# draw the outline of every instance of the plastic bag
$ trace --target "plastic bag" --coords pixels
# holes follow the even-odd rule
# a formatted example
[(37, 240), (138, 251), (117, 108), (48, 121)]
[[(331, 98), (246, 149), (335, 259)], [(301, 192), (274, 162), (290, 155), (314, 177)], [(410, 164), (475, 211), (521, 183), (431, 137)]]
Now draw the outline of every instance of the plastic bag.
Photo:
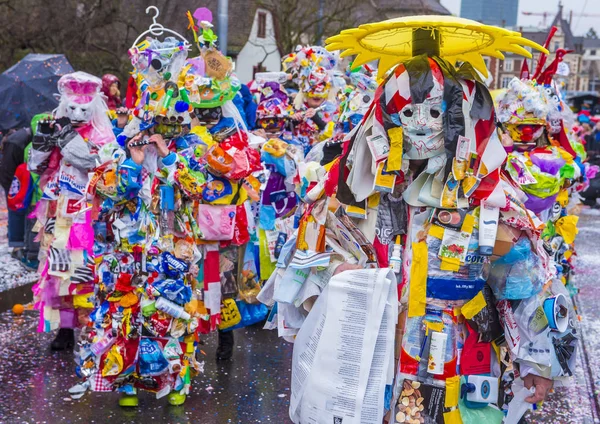
[(269, 311), (266, 305), (262, 304), (248, 304), (242, 301), (236, 301), (239, 312), (241, 316), (241, 321), (236, 325), (226, 329), (223, 331), (229, 331), (241, 328), (255, 324), (260, 322), (264, 320), (267, 316)]
[(247, 303), (258, 303), (257, 296), (261, 289), (260, 283), (258, 277), (257, 267), (256, 262), (255, 247), (253, 243), (251, 243), (246, 246), (240, 278), (238, 282), (239, 290), (238, 297), (243, 301)]
[(160, 293), (160, 295), (180, 305), (184, 305), (190, 301), (192, 296), (192, 292), (191, 287), (185, 285), (183, 280), (166, 279), (161, 281), (155, 282), (153, 283), (152, 287)]
[(198, 218), (197, 222), (203, 238), (205, 240), (212, 240), (216, 241), (221, 240), (230, 240), (233, 238), (234, 232), (236, 212), (236, 205), (226, 206), (201, 204), (198, 208)]
[(422, 316), (407, 318), (404, 327), (404, 334), (402, 338), (402, 342), (399, 365), (400, 372), (404, 374), (418, 376), (421, 378), (428, 378), (433, 375), (427, 374), (428, 358), (431, 337), (426, 336), (426, 327), (432, 328), (437, 325), (442, 327), (440, 331), (448, 336), (445, 355), (444, 374), (433, 376), (438, 379), (444, 380), (457, 374), (456, 369), (457, 354), (456, 347), (459, 342), (459, 333), (457, 319), (452, 309), (442, 309), (432, 306), (426, 308), (426, 314)]
[(221, 321), (218, 327), (222, 331), (230, 329), (240, 323), (242, 318), (240, 314), (239, 309), (234, 299), (229, 298), (223, 300), (223, 305), (220, 312)]
[[(479, 424), (483, 423), (490, 424), (501, 424), (504, 418), (503, 412), (492, 406), (488, 406), (481, 408), (473, 409), (466, 406), (464, 401), (460, 398), (458, 407), (459, 407), (460, 414), (463, 424)], [(461, 385), (465, 383), (465, 379), (461, 377)]]
[(165, 373), (168, 369), (168, 362), (163, 353), (162, 348), (158, 342), (158, 341), (148, 338), (143, 338), (140, 340), (139, 351), (139, 374), (142, 376), (156, 376)]
[(543, 278), (546, 274), (542, 268), (542, 264), (539, 258), (532, 250), (530, 240), (525, 237), (521, 237), (509, 252), (493, 263), (490, 272), (488, 283), (492, 289), (495, 297), (499, 300), (504, 299), (526, 299), (540, 292), (545, 282)]
[(496, 306), (496, 299), (495, 299), (491, 288), (486, 284), (482, 289), (482, 293), (486, 302), (486, 306), (477, 313), (472, 319), (468, 321), (472, 328), (479, 333), (482, 342), (490, 342), (502, 335), (503, 331), (502, 324), (501, 326)]
[(479, 233), (477, 229), (474, 229), (471, 236), (465, 261), (460, 267), (457, 272), (441, 270), (441, 261), (438, 256), (442, 240), (433, 236), (427, 236), (428, 255), (429, 259), (427, 282), (427, 296), (439, 299), (452, 300), (468, 300), (473, 298), (484, 286), (489, 268), (489, 258), (478, 254), (479, 244)]

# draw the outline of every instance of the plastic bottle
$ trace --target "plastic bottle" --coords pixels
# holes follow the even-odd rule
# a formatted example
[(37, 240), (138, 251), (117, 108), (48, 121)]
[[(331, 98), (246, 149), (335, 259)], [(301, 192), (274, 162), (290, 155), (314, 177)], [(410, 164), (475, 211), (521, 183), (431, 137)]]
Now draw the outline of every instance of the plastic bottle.
[(444, 373), (446, 347), (448, 336), (447, 334), (440, 332), (433, 331), (431, 334), (431, 340), (429, 354), (428, 367), (427, 371), (431, 374), (436, 375), (440, 375)]
[(401, 252), (400, 235), (398, 235), (394, 244), (392, 254), (390, 258), (389, 264), (389, 268), (393, 270), (398, 275), (401, 271), (401, 267), (402, 261), (401, 256)]
[(480, 208), (479, 231), (479, 251), (480, 255), (491, 256), (493, 253), (498, 227), (499, 219), (499, 208), (490, 205), (483, 201), (482, 200)]
[(191, 318), (190, 314), (185, 311), (183, 307), (172, 302), (161, 296), (156, 302), (155, 306), (158, 310), (170, 315), (176, 318), (180, 318), (185, 320), (189, 320)]
[(91, 345), (90, 349), (96, 357), (98, 357), (105, 353), (116, 341), (116, 337), (113, 337), (111, 332), (109, 331), (104, 334), (104, 335), (100, 340), (95, 343)]
[(277, 82), (283, 84), (287, 82), (288, 78), (288, 74), (285, 72), (261, 72), (255, 74), (255, 81), (259, 83), (270, 82)]

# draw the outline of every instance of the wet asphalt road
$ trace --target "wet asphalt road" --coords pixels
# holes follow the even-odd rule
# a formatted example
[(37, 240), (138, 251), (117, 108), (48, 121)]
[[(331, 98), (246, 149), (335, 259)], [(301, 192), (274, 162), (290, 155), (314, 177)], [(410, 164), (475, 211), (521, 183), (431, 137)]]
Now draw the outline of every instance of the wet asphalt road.
[[(215, 361), (216, 335), (208, 336), (202, 349), (205, 360), (205, 373), (195, 379), (190, 397), (182, 407), (171, 407), (165, 399), (155, 399), (153, 395), (146, 393), (140, 394), (140, 406), (135, 409), (123, 409), (118, 406), (118, 393), (89, 393), (79, 400), (71, 400), (66, 390), (77, 382), (71, 353), (51, 353), (48, 348), (53, 334), (36, 334), (37, 316), (36, 311), (26, 311), (23, 317), (14, 317), (11, 312), (0, 313), (0, 423), (112, 423), (199, 423), (204, 424), (245, 423), (288, 423), (289, 381), (292, 346), (277, 337), (276, 331), (263, 331), (260, 325), (236, 331), (234, 359), (221, 364)], [(569, 387), (557, 388), (540, 410), (528, 415), (528, 423), (599, 423), (597, 406), (600, 392), (600, 293), (600, 211), (588, 211), (581, 217), (580, 232), (577, 242), (578, 252), (576, 281), (581, 291), (576, 300), (578, 305), (585, 348), (580, 350), (578, 373)]]
[(0, 423), (113, 423), (195, 423), (210, 424), (233, 423), (287, 423), (287, 406), (289, 398), (289, 381), (292, 346), (277, 339), (276, 332), (267, 332), (258, 327), (236, 331), (234, 360), (223, 363), (215, 361), (216, 335), (211, 335), (202, 349), (205, 354), (205, 373), (194, 380), (191, 394), (184, 405), (179, 407), (170, 406), (165, 398), (157, 399), (150, 393), (141, 393), (139, 407), (134, 409), (124, 409), (118, 406), (119, 395), (114, 393), (87, 393), (81, 400), (70, 400), (67, 389), (77, 382), (73, 369), (72, 353), (61, 352), (51, 353), (48, 348), (53, 335), (36, 333), (36, 313), (28, 310), (24, 317), (14, 319), (11, 312), (0, 315), (0, 410)]

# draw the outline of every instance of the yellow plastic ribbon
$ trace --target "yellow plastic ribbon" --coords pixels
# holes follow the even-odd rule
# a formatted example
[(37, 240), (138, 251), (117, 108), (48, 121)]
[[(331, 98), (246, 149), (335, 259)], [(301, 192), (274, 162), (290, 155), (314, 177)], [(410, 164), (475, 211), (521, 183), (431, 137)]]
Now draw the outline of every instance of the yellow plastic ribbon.
[(408, 308), (408, 316), (411, 317), (423, 316), (425, 314), (426, 300), (426, 288), (428, 265), (428, 249), (425, 240), (417, 243), (412, 243), (412, 251), (413, 255), (410, 276), (409, 301)]
[(463, 422), (458, 408), (448, 412), (444, 412), (443, 417), (444, 415), (444, 424), (463, 424)]
[(468, 233), (472, 233), (475, 221), (474, 215), (470, 214), (466, 214), (461, 227), (461, 231), (464, 232)]
[(268, 279), (275, 270), (276, 266), (276, 263), (271, 262), (266, 234), (265, 230), (259, 228), (259, 253), (260, 273), (261, 277)]
[(443, 271), (447, 271), (456, 272), (460, 269), (460, 259), (456, 258), (443, 258), (441, 261), (440, 269)]
[(568, 203), (569, 199), (569, 195), (567, 190), (566, 189), (562, 189), (557, 196), (556, 200), (562, 207), (566, 207)]
[(467, 319), (471, 319), (484, 308), (487, 304), (484, 297), (482, 292), (480, 291), (475, 297), (466, 303), (462, 306), (461, 311), (462, 315)]
[(559, 218), (555, 225), (556, 233), (563, 237), (565, 243), (570, 244), (574, 242), (575, 238), (578, 233), (577, 225), (579, 218), (578, 216), (570, 215)]
[(443, 239), (444, 232), (444, 228), (440, 226), (436, 225), (432, 225), (429, 230), (428, 234), (433, 237), (440, 239), (440, 240)]
[(573, 157), (572, 155), (562, 148), (558, 147), (560, 148), (557, 148), (558, 152), (561, 156), (567, 163), (567, 164), (572, 163), (574, 158)]
[(95, 306), (87, 299), (89, 299), (91, 295), (89, 292), (88, 294), (74, 295), (73, 298), (73, 307), (76, 308), (84, 308), (91, 309)]
[(394, 127), (388, 130), (388, 134), (390, 142), (390, 150), (387, 161), (387, 171), (400, 171), (402, 163), (403, 141), (403, 127)]
[(455, 376), (446, 379), (446, 383), (445, 406), (446, 408), (450, 408), (458, 406), (460, 394), (460, 376)]
[(442, 332), (444, 327), (444, 323), (442, 322), (437, 322), (425, 321), (424, 320), (426, 336), (427, 335), (429, 334), (429, 330), (438, 332)]

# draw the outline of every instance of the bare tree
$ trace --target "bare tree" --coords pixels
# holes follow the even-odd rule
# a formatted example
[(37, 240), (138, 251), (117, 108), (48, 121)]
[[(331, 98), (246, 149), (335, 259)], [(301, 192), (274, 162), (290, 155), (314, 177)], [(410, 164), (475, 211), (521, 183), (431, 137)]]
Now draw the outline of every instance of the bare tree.
[[(360, 23), (356, 13), (357, 9), (364, 0), (328, 0), (324, 1), (314, 0), (262, 0), (258, 3), (271, 11), (274, 17), (279, 51), (283, 54), (293, 51), (298, 44), (317, 44), (320, 38), (319, 29), (323, 31), (325, 37), (338, 33), (343, 29), (353, 27)], [(321, 13), (319, 9), (321, 5), (323, 9)]]

